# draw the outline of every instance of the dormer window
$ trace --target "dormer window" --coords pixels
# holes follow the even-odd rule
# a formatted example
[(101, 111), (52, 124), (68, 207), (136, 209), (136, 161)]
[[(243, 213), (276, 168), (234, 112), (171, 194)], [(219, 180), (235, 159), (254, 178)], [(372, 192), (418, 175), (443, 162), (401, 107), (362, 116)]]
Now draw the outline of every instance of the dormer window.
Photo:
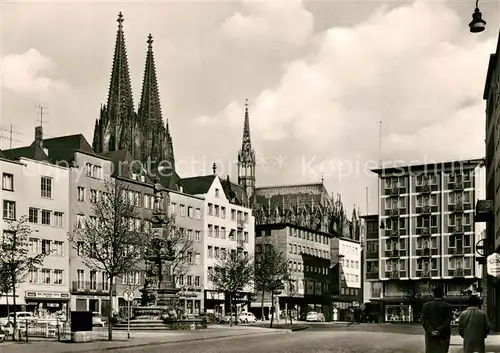
[(216, 197), (220, 197), (220, 191), (217, 187), (215, 190), (215, 195)]

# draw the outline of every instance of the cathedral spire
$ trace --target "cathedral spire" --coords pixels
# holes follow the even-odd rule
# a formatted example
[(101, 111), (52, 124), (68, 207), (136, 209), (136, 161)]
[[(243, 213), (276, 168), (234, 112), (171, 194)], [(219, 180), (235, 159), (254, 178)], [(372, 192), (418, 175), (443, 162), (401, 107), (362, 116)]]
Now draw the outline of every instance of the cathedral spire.
[(101, 134), (93, 134), (99, 136), (100, 141), (97, 152), (101, 152), (114, 151), (126, 148), (129, 152), (134, 153), (133, 143), (135, 124), (135, 115), (130, 76), (127, 57), (123, 27), (124, 18), (122, 13), (120, 12), (117, 20), (118, 24), (109, 90), (107, 104), (101, 113), (101, 120), (99, 123), (101, 127)]
[(163, 151), (163, 145), (165, 141), (163, 122), (159, 93), (153, 49), (153, 37), (149, 33), (147, 41), (148, 48), (147, 49), (146, 59), (142, 89), (141, 98), (138, 111), (138, 119), (141, 131), (141, 141), (142, 159), (145, 163), (149, 157), (158, 162), (164, 160)]
[(253, 198), (255, 191), (255, 179), (256, 159), (255, 152), (252, 148), (250, 134), (250, 124), (248, 104), (248, 98), (245, 103), (245, 113), (243, 131), (242, 147), (238, 154), (238, 184), (244, 188), (249, 202), (252, 203)]

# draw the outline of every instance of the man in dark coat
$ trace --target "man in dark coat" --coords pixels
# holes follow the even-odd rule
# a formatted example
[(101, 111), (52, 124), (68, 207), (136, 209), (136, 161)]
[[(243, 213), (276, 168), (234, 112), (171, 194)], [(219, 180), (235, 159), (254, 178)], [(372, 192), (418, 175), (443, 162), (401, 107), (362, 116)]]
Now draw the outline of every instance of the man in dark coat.
[(485, 339), (490, 331), (490, 326), (488, 318), (485, 312), (479, 309), (482, 300), (476, 296), (471, 296), (469, 303), (469, 307), (461, 313), (459, 320), (458, 333), (464, 340), (463, 345), (464, 353), (485, 353)]
[(422, 311), (422, 324), (425, 331), (425, 339), (426, 353), (448, 353), (450, 343), (451, 329), (450, 325), (453, 318), (453, 313), (451, 305), (443, 301), (444, 292), (442, 287), (436, 287), (433, 291), (434, 297), (435, 299), (424, 304)]

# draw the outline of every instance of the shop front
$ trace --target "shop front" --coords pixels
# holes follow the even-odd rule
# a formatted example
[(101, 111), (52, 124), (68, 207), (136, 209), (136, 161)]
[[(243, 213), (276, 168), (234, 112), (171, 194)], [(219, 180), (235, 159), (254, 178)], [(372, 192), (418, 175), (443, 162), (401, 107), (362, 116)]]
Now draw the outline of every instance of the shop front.
[(69, 307), (70, 295), (68, 292), (34, 291), (26, 291), (25, 293), (26, 311), (32, 312), (37, 317), (41, 319), (56, 320), (61, 320), (66, 321), (69, 316)]
[(408, 322), (413, 322), (413, 318), (411, 306), (408, 304), (404, 304), (402, 303), (398, 305), (385, 305), (385, 322), (391, 322), (395, 323), (399, 322), (401, 323)]
[(103, 295), (72, 295), (72, 301), (71, 310), (78, 311), (89, 311), (99, 313), (102, 317), (107, 317), (109, 311), (110, 306), (109, 304), (110, 302), (108, 297)]
[(203, 298), (203, 294), (201, 289), (185, 289), (187, 290), (182, 290), (178, 293), (179, 297), (179, 306), (183, 309), (185, 314), (191, 316), (193, 315), (198, 316), (205, 309), (202, 306)]

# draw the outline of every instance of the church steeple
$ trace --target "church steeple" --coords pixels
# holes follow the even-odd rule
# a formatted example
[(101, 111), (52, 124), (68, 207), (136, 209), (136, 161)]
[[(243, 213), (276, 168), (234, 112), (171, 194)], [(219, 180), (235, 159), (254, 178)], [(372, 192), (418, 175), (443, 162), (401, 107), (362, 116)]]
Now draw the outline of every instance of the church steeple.
[(255, 175), (256, 161), (255, 152), (252, 148), (250, 134), (250, 123), (248, 107), (248, 98), (245, 104), (245, 113), (243, 131), (242, 147), (238, 154), (238, 184), (244, 187), (249, 200), (251, 203), (255, 192)]
[(107, 104), (102, 108), (100, 120), (96, 129), (100, 131), (94, 132), (95, 146), (96, 152), (103, 152), (114, 151), (122, 149), (127, 149), (130, 153), (134, 154), (136, 149), (134, 145), (136, 132), (136, 116), (134, 111), (134, 107), (128, 61), (126, 50), (123, 26), (124, 19), (122, 13), (120, 12), (117, 20), (118, 24), (109, 90)]
[(149, 158), (157, 162), (163, 162), (163, 166), (168, 166), (174, 169), (174, 158), (171, 138), (168, 129), (168, 122), (164, 127), (161, 107), (157, 77), (152, 44), (153, 44), (153, 37), (149, 33), (147, 42), (148, 46), (146, 57), (142, 90), (138, 113), (138, 119), (141, 132), (141, 159), (146, 163)]

